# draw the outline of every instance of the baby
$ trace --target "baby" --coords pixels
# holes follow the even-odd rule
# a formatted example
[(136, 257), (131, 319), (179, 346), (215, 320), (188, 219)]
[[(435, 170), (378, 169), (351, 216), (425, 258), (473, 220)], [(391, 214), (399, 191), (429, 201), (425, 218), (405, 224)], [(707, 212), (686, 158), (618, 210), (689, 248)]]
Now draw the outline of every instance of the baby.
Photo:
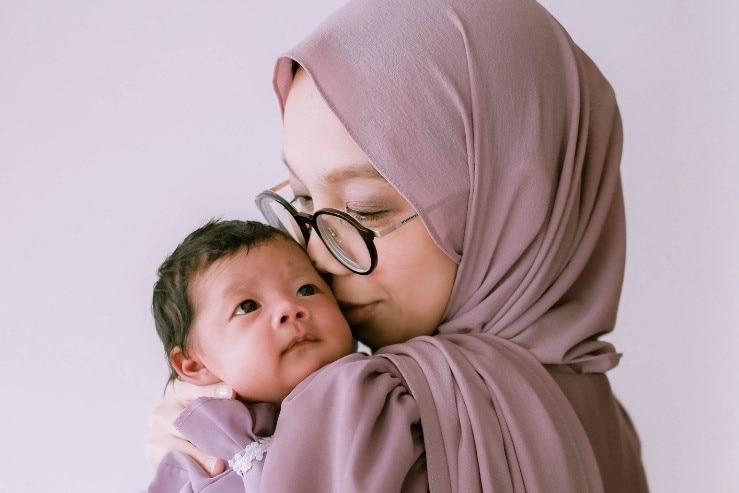
[(196, 400), (181, 413), (174, 425), (195, 445), (229, 462), (229, 466), (223, 474), (211, 479), (200, 466), (186, 455), (174, 451), (163, 459), (149, 488), (150, 492), (192, 491), (208, 487), (208, 491), (257, 491), (262, 462), (275, 424), (277, 405), (307, 376), (324, 366), (352, 352), (354, 343), (350, 330), (329, 287), (314, 267), (303, 248), (279, 230), (258, 222), (213, 220), (190, 234), (161, 265), (154, 288), (152, 307), (156, 327), (171, 367), (170, 380), (177, 378), (200, 385), (223, 382), (233, 388), (239, 399), (235, 401), (203, 398)]

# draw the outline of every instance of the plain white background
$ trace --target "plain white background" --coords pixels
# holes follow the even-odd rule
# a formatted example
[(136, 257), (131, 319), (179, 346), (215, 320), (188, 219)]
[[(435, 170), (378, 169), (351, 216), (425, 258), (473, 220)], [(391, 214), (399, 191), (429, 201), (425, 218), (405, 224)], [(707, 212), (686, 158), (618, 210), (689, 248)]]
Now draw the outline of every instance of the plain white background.
[[(147, 412), (159, 399), (168, 373), (148, 309), (156, 267), (186, 233), (210, 217), (257, 218), (252, 196), (281, 177), (279, 109), (270, 87), (273, 59), (307, 33), (342, 0), (264, 2), (224, 1), (1, 0), (0, 5), (0, 336), (3, 407), (0, 423), (0, 492), (129, 492), (147, 485), (151, 472), (143, 456)], [(635, 0), (600, 2), (545, 0), (545, 4), (600, 66), (618, 92), (625, 128), (623, 171), (629, 230), (626, 280), (616, 332), (608, 337), (626, 356), (611, 374), (615, 390), (630, 411), (641, 435), (649, 481), (654, 492), (739, 492), (739, 374), (736, 355), (739, 344), (739, 137), (739, 36), (735, 28), (739, 5), (733, 0)]]

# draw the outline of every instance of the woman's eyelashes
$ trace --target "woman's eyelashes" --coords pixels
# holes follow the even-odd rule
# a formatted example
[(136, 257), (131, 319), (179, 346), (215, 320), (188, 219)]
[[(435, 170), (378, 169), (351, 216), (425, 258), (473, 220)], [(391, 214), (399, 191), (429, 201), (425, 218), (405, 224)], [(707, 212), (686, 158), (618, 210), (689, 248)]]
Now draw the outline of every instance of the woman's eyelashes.
[[(369, 223), (378, 222), (387, 219), (393, 212), (392, 210), (382, 207), (363, 208), (349, 205), (349, 203), (345, 203), (344, 207), (339, 209), (341, 209), (361, 223)], [(290, 202), (297, 211), (309, 214), (313, 214), (315, 210), (312, 196), (305, 193), (295, 190), (293, 199)]]
[(347, 213), (361, 223), (366, 224), (380, 221), (387, 218), (391, 211), (383, 210), (379, 210), (365, 211), (355, 210), (348, 207), (346, 209)]
[(240, 315), (244, 315), (252, 312), (258, 309), (260, 305), (256, 301), (249, 299), (243, 301), (239, 304), (233, 314), (237, 316)]
[[(342, 209), (351, 216), (361, 223), (371, 223), (381, 221), (387, 218), (392, 213), (387, 210), (356, 210), (346, 206)], [(308, 196), (301, 195), (295, 197), (291, 200), (291, 204), (295, 207), (296, 210), (303, 213), (311, 214), (315, 213), (312, 198)]]
[(302, 195), (296, 194), (294, 198), (289, 202), (294, 206), (297, 211), (306, 213), (311, 214), (313, 213), (313, 202), (311, 197), (306, 195)]

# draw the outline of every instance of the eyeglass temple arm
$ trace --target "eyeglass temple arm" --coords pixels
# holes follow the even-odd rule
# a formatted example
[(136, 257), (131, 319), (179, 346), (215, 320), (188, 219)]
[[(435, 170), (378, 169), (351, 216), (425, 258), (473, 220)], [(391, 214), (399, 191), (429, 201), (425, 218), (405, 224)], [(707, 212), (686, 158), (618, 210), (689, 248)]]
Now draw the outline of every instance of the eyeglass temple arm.
[(386, 227), (379, 230), (373, 230), (373, 235), (377, 238), (382, 237), (399, 228), (417, 217), (418, 217), (418, 213), (416, 213), (404, 219), (397, 223), (389, 225)]
[(272, 187), (268, 189), (270, 191), (274, 193), (279, 189), (284, 187), (288, 185), (289, 183), (289, 179), (285, 179)]

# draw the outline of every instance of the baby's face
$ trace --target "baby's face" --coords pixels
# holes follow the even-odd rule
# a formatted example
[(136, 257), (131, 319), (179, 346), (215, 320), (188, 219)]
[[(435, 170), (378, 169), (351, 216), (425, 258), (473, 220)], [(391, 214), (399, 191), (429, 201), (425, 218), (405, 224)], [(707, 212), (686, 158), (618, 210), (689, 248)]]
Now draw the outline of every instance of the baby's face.
[(278, 403), (302, 380), (317, 369), (351, 352), (353, 347), (352, 335), (330, 289), (317, 272), (303, 249), (291, 240), (277, 238), (267, 243), (219, 260), (195, 278), (190, 287), (196, 315), (190, 333), (190, 352), (196, 352), (209, 371), (234, 389), (239, 396), (248, 400)]

